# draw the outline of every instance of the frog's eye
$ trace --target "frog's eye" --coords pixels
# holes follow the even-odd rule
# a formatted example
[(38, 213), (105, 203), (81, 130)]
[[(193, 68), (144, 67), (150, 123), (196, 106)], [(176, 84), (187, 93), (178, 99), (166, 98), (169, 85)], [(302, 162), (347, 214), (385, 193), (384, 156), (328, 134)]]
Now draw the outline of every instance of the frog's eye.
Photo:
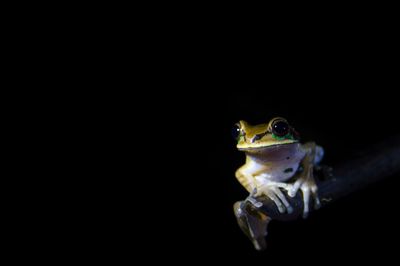
[(272, 123), (271, 129), (273, 134), (279, 137), (282, 137), (288, 134), (290, 130), (290, 126), (289, 125), (286, 121), (282, 120), (279, 120)]
[(236, 140), (238, 140), (240, 136), (241, 131), (240, 126), (239, 124), (235, 124), (232, 129), (232, 137)]

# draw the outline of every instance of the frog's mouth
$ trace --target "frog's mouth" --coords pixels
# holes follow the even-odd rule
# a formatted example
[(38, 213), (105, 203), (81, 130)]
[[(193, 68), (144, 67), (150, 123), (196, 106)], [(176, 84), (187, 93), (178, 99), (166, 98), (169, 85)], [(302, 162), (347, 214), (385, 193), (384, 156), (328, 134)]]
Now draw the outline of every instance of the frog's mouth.
[(247, 145), (237, 145), (238, 150), (243, 151), (253, 151), (268, 150), (272, 150), (277, 149), (281, 147), (286, 147), (292, 144), (295, 144), (299, 142), (295, 140), (286, 140), (284, 141), (280, 141), (276, 143), (272, 143), (267, 145), (263, 144), (254, 144), (246, 146)]

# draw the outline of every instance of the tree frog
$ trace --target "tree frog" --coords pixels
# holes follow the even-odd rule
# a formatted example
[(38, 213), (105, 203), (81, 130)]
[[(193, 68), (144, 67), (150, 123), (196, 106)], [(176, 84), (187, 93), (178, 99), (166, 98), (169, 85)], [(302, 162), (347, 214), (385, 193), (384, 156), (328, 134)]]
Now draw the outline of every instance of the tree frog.
[(299, 189), (302, 193), (304, 204), (303, 217), (307, 217), (309, 210), (310, 198), (313, 196), (314, 208), (320, 207), (320, 201), (318, 197), (318, 189), (313, 176), (313, 167), (320, 162), (324, 154), (324, 149), (313, 142), (302, 144), (299, 141), (299, 135), (292, 126), (290, 126), (287, 120), (281, 117), (277, 117), (270, 120), (267, 124), (251, 125), (244, 121), (241, 121), (235, 125), (234, 132), (237, 142), (237, 149), (246, 153), (246, 163), (236, 171), (235, 175), (238, 180), (250, 193), (254, 193), (255, 197), (265, 195), (274, 202), (281, 213), (287, 212), (291, 213), (293, 209), (281, 189), (286, 190), (289, 196), (294, 197), (297, 193)]

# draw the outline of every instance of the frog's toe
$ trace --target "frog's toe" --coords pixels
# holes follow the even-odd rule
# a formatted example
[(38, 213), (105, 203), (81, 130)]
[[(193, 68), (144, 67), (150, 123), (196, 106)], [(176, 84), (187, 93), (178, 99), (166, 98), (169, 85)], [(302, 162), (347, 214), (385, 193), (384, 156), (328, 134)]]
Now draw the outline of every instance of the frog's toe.
[(318, 197), (315, 197), (314, 200), (314, 209), (316, 209), (316, 210), (320, 208), (321, 207), (321, 203)]
[(303, 213), (303, 218), (307, 218), (308, 215), (310, 211), (309, 208), (311, 196), (313, 199), (314, 205), (314, 209), (316, 209), (320, 208), (321, 204), (318, 195), (317, 190), (318, 190), (316, 185), (314, 185), (310, 186), (305, 184), (303, 185), (302, 185), (300, 189), (301, 189), (303, 196), (303, 202), (304, 206)]
[(288, 194), (291, 198), (295, 197), (298, 191), (303, 183), (303, 180), (302, 179), (298, 179), (294, 184), (290, 186), (290, 190), (288, 190)]
[(309, 211), (310, 192), (310, 189), (308, 188), (304, 188), (302, 189), (303, 197), (303, 202), (304, 206), (303, 213), (303, 218), (307, 218)]
[(279, 212), (282, 213), (284, 213), (286, 210), (285, 206), (274, 192), (272, 190), (267, 193), (266, 193), (269, 198), (275, 203), (277, 207)]
[(292, 189), (288, 191), (288, 195), (292, 198), (296, 195), (296, 191), (295, 191)]
[(287, 200), (285, 196), (282, 191), (278, 188), (273, 188), (273, 190), (276, 195), (280, 200), (285, 207), (286, 210), (289, 214), (293, 212), (293, 209), (290, 204)]
[(314, 205), (314, 209), (319, 209), (321, 207), (321, 203), (318, 196), (318, 189), (316, 185), (313, 185), (311, 188), (312, 196), (313, 194)]
[(287, 201), (286, 197), (282, 191), (276, 186), (267, 186), (269, 187), (263, 189), (262, 193), (275, 203), (275, 204), (277, 208), (280, 213), (286, 213), (284, 212), (292, 213), (293, 209), (289, 202)]

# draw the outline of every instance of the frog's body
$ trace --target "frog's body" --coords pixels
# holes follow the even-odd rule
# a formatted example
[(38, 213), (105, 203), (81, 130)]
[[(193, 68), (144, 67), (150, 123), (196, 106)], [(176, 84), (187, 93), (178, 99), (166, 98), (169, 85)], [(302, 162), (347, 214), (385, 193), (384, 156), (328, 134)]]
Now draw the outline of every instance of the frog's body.
[[(246, 153), (246, 163), (236, 171), (236, 176), (239, 181), (248, 191), (256, 196), (265, 195), (275, 202), (280, 212), (291, 212), (292, 208), (280, 188), (285, 189), (291, 197), (295, 196), (298, 190), (303, 192), (304, 206), (303, 216), (308, 216), (310, 196), (314, 197), (315, 208), (320, 205), (317, 193), (317, 188), (313, 176), (313, 167), (322, 159), (323, 153), (323, 149), (312, 142), (304, 144), (300, 144), (297, 132), (289, 125), (285, 119), (277, 117), (273, 119), (267, 124), (252, 126), (244, 121), (240, 121), (237, 125), (238, 141), (237, 148)], [(295, 174), (297, 178), (293, 183), (287, 183)]]

